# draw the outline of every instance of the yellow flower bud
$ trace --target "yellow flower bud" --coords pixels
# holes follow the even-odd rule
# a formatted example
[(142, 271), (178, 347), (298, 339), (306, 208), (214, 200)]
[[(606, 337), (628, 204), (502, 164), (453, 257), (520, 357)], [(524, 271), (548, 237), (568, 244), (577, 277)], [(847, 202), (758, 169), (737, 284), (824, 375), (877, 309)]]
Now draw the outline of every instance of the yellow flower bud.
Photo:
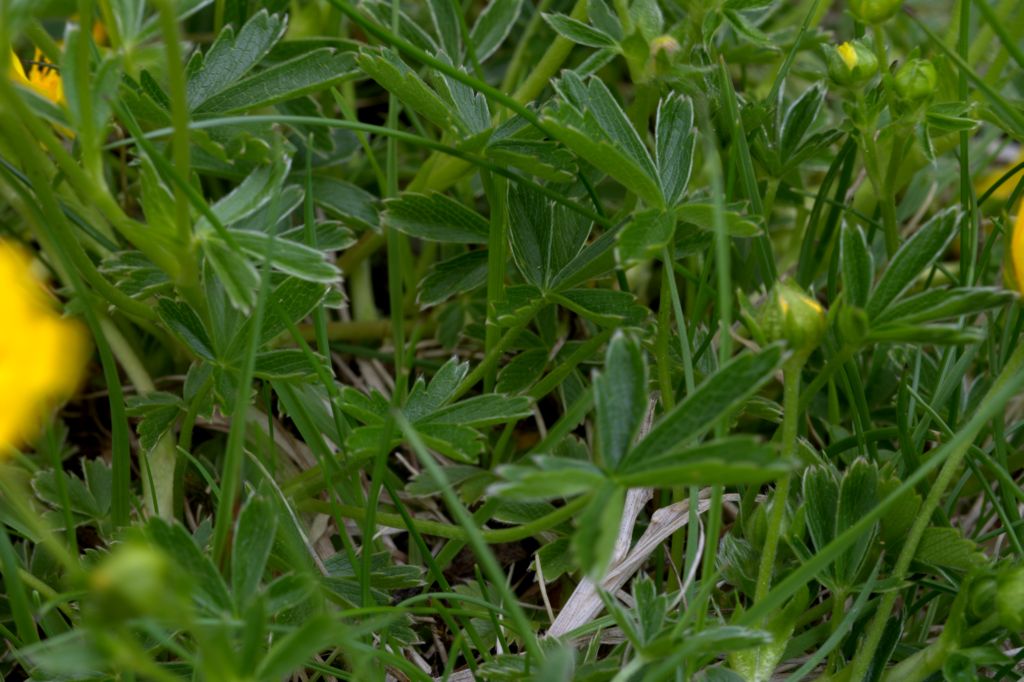
[(849, 69), (852, 70), (858, 65), (859, 59), (856, 50), (850, 42), (844, 42), (836, 49), (839, 55)]
[(838, 84), (850, 86), (862, 84), (875, 75), (878, 70), (878, 61), (874, 52), (860, 41), (845, 42), (832, 49), (827, 49), (826, 55), (828, 63), (829, 76)]
[(761, 311), (761, 324), (768, 339), (772, 341), (785, 340), (796, 352), (809, 354), (820, 344), (826, 331), (826, 320), (825, 311), (819, 303), (807, 295), (797, 285), (787, 282), (775, 287)]

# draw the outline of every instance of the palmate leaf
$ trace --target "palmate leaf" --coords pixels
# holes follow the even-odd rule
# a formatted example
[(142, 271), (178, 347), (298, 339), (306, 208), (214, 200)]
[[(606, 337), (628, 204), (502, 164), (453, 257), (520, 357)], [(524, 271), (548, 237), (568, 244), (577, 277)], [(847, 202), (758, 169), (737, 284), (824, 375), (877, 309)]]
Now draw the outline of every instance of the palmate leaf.
[(591, 222), (577, 213), (549, 200), (539, 192), (524, 185), (511, 184), (508, 195), (509, 231), (512, 254), (518, 268), (526, 280), (543, 290), (548, 289), (555, 278), (580, 252), (591, 230)]
[(231, 25), (226, 26), (205, 54), (196, 52), (187, 66), (187, 100), (190, 109), (195, 110), (243, 77), (263, 59), (274, 45), (284, 34), (287, 24), (286, 17), (269, 14), (263, 10), (253, 16), (237, 33)]

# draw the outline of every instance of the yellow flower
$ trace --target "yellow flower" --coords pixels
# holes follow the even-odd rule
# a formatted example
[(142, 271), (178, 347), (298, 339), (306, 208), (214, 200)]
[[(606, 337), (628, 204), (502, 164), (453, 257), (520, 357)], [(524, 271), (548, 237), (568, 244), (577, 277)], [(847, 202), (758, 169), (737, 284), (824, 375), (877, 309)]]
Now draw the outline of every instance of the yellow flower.
[(836, 49), (839, 55), (845, 63), (848, 68), (852, 70), (857, 66), (859, 59), (856, 48), (849, 42), (844, 42)]
[(65, 101), (60, 74), (52, 64), (46, 59), (41, 50), (36, 48), (32, 64), (27, 73), (13, 50), (11, 56), (10, 79), (16, 83), (32, 90), (42, 97), (58, 105), (62, 105)]
[(1012, 283), (1018, 292), (1024, 295), (1024, 210), (1020, 210), (1018, 214), (1012, 234), (1010, 248), (1010, 271)]
[(75, 322), (63, 318), (51, 307), (45, 287), (32, 273), (30, 256), (13, 244), (0, 242), (0, 319), (5, 327), (0, 337), (0, 457), (33, 438), (43, 425), (47, 413), (72, 395), (80, 384), (89, 352), (87, 337), (82, 328)]

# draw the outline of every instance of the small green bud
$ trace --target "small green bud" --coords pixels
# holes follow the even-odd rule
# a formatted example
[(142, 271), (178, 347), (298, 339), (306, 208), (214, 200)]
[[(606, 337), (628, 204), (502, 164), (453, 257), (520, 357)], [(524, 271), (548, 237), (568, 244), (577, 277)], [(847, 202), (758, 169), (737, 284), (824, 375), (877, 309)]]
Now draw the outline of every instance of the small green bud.
[(650, 53), (653, 58), (663, 52), (667, 55), (674, 55), (682, 49), (679, 43), (672, 35), (665, 34), (654, 38), (650, 43)]
[(859, 41), (841, 43), (838, 47), (826, 48), (829, 75), (838, 85), (851, 86), (863, 84), (878, 72), (878, 60), (873, 51)]
[(1003, 569), (998, 575), (995, 602), (1000, 618), (1001, 624), (1008, 629), (1017, 632), (1024, 632), (1024, 564)]
[(761, 311), (761, 325), (769, 341), (784, 340), (797, 352), (809, 354), (820, 344), (826, 331), (826, 320), (825, 311), (819, 303), (807, 295), (796, 285), (786, 282), (774, 287)]
[(896, 14), (902, 6), (902, 0), (849, 0), (849, 10), (857, 20), (863, 23), (873, 25), (882, 23)]
[(182, 581), (172, 562), (163, 551), (139, 540), (129, 540), (116, 546), (88, 575), (88, 585), (97, 599), (101, 614), (113, 619), (126, 618), (141, 614), (162, 617), (174, 617), (182, 613)]
[(916, 104), (928, 99), (933, 95), (937, 88), (938, 78), (937, 72), (934, 66), (930, 61), (922, 59), (912, 59), (900, 66), (895, 75), (895, 88), (899, 97), (907, 103)]

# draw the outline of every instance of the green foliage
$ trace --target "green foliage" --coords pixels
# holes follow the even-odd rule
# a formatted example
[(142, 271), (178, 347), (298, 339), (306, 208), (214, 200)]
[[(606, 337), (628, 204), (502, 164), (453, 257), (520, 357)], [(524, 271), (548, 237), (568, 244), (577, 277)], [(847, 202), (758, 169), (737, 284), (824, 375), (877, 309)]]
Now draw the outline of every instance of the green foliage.
[[(327, 679), (749, 680), (1016, 679), (1024, 598), (1020, 501), (1024, 349), (1019, 298), (1002, 284), (1019, 235), (1023, 9), (1018, 2), (837, 2), (606, 0), (552, 1), (111, 0), (94, 3), (0, 3), (0, 57), (12, 51), (36, 78), (52, 63), (63, 97), (9, 77), (0, 82), (0, 233), (31, 251), (56, 306), (88, 323), (97, 351), (78, 397), (53, 411), (35, 443), (0, 444), (1, 678), (250, 680)], [(0, 391), (21, 368), (6, 366), (0, 342)]]

